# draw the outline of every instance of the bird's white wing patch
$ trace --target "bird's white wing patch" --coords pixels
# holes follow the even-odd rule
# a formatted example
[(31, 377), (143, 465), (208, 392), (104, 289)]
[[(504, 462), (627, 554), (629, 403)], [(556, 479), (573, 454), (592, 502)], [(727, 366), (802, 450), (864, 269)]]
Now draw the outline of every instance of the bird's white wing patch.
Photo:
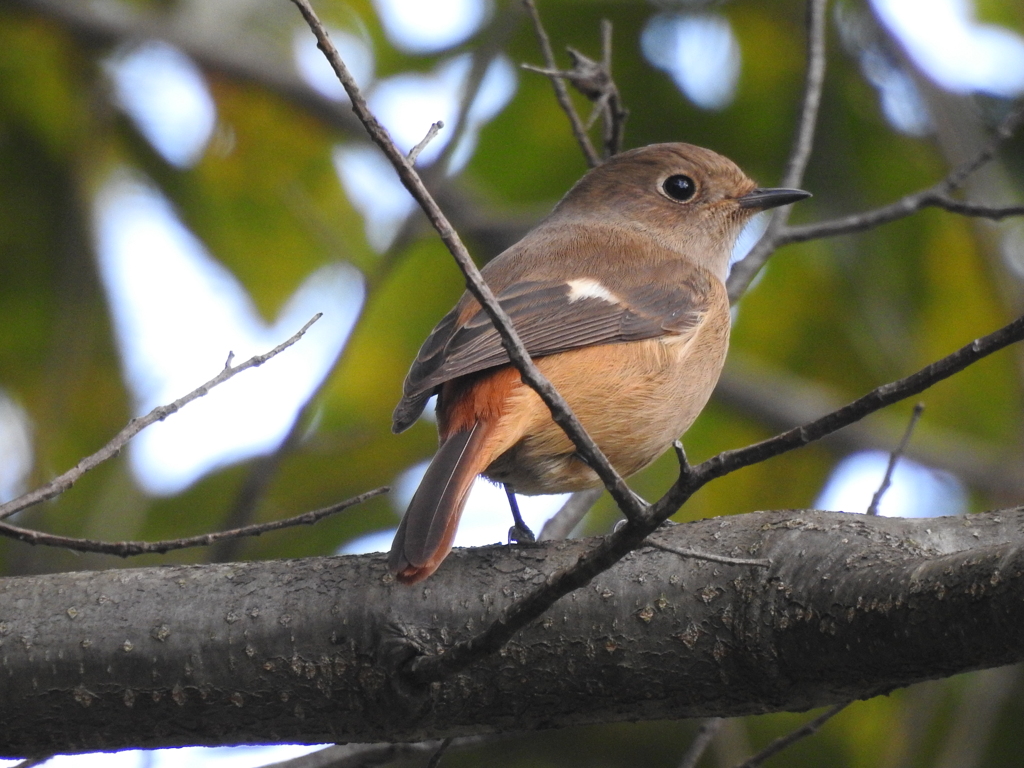
[(599, 299), (611, 303), (621, 303), (620, 299), (600, 282), (591, 278), (583, 278), (566, 281), (570, 289), (568, 297), (570, 303), (583, 299)]

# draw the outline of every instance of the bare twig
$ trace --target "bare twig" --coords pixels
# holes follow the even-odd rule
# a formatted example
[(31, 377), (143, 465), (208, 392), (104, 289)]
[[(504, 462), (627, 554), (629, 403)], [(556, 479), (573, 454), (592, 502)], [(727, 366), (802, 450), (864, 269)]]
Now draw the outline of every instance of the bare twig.
[(26, 758), (10, 768), (34, 768), (43, 765), (57, 755), (54, 754), (48, 754), (44, 756)]
[(438, 120), (431, 125), (423, 139), (410, 150), (407, 157), (409, 164), (414, 165), (419, 155), (422, 151), (437, 135), (440, 129), (444, 128), (444, 121)]
[(356, 744), (335, 745), (297, 757), (264, 765), (260, 768), (370, 768), (388, 764), (404, 758), (420, 755), (433, 748), (433, 744), (408, 744), (398, 743)]
[(232, 360), (230, 355), (224, 369), (214, 378), (172, 403), (155, 408), (143, 417), (133, 419), (110, 441), (98, 451), (82, 460), (74, 467), (36, 490), (27, 493), (0, 506), (0, 521), (18, 512), (58, 496), (72, 487), (83, 475), (119, 453), (124, 446), (138, 433), (152, 424), (165, 419), (189, 403), (205, 395), (212, 389), (245, 370), (260, 366), (297, 342), (322, 315), (318, 313), (293, 336), (265, 354), (257, 355), (234, 367), (229, 366)]
[(453, 742), (453, 738), (450, 737), (443, 740), (431, 756), (425, 768), (437, 768), (443, 756)]
[(602, 37), (602, 49), (603, 67), (608, 76), (609, 88), (604, 99), (604, 136), (605, 154), (609, 157), (619, 153), (622, 149), (624, 137), (624, 125), (629, 113), (622, 104), (617, 87), (611, 74), (612, 58), (612, 36), (613, 28), (611, 22), (605, 18), (601, 23)]
[[(262, 766), (262, 768), (369, 768), (394, 762), (404, 758), (414, 757), (429, 753), (432, 761), (440, 750), (437, 740), (417, 743), (387, 743), (369, 744), (355, 743), (335, 745), (298, 757)], [(483, 736), (473, 736), (444, 740), (445, 751), (450, 747), (468, 747), (488, 741), (493, 737)]]
[(639, 518), (643, 513), (643, 507), (592, 439), (587, 435), (564, 399), (540, 373), (532, 362), (508, 316), (481, 275), (460, 238), (404, 155), (398, 150), (388, 133), (369, 109), (358, 87), (318, 18), (307, 0), (293, 0), (316, 37), (321, 48), (349, 96), (354, 111), (372, 139), (381, 149), (396, 170), (403, 184), (423, 210), (464, 274), (468, 290), (481, 305), (498, 332), (511, 363), (519, 372), (523, 381), (535, 390), (550, 410), (553, 419), (566, 433), (588, 465), (592, 467), (628, 518)]
[(477, 36), (473, 51), (470, 69), (465, 81), (454, 122), (454, 134), (441, 153), (436, 163), (432, 165), (430, 188), (438, 190), (438, 184), (448, 171), (451, 159), (462, 143), (463, 138), (472, 126), (467, 119), (471, 108), (480, 93), (480, 89), (491, 66), (502, 57), (511, 37), (519, 28), (520, 15), (524, 11), (515, 3), (509, 3), (496, 13), (482, 34)]
[[(601, 160), (590, 139), (583, 124), (572, 103), (564, 83), (560, 77), (549, 75), (555, 93), (556, 99), (569, 119), (572, 130), (590, 167), (595, 167), (600, 164)], [(557, 63), (547, 34), (541, 22), (534, 0), (523, 0), (524, 5), (527, 9), (531, 18), (545, 62), (547, 70), (558, 73)], [(524, 65), (525, 68), (532, 68)]]
[(764, 761), (777, 754), (798, 741), (814, 734), (830, 719), (848, 706), (848, 702), (830, 707), (822, 714), (786, 735), (775, 740), (765, 748), (736, 768), (756, 768), (764, 763)]
[(680, 508), (695, 492), (714, 479), (808, 444), (859, 420), (889, 405), (916, 394), (1002, 348), (1024, 339), (1024, 316), (998, 330), (967, 345), (959, 350), (905, 378), (879, 387), (857, 400), (808, 424), (744, 448), (724, 452), (694, 467), (685, 466), (673, 487), (638, 520), (630, 520), (610, 535), (601, 539), (570, 567), (549, 575), (542, 586), (512, 604), (498, 620), (475, 636), (454, 644), (441, 654), (414, 658), (408, 664), (407, 672), (413, 680), (423, 683), (443, 678), (498, 650), (520, 629), (541, 615), (560, 598), (587, 583), (645, 542), (646, 537)]
[(594, 488), (572, 493), (561, 509), (545, 523), (538, 537), (538, 541), (560, 540), (565, 539), (579, 523), (604, 492), (604, 488)]
[[(782, 183), (783, 187), (799, 187), (813, 147), (815, 130), (823, 88), (826, 64), (826, 10), (827, 0), (808, 0), (807, 11), (808, 45), (804, 90), (798, 128)], [(777, 237), (784, 228), (790, 212), (789, 205), (773, 211), (765, 232), (749, 254), (732, 268), (727, 284), (730, 299), (733, 303), (739, 299), (770, 256), (778, 246)]]
[(984, 218), (996, 221), (1015, 216), (1024, 216), (1024, 206), (1014, 206), (1000, 207), (966, 203), (949, 197), (937, 191), (938, 186), (945, 186), (945, 181), (932, 188), (908, 195), (888, 205), (837, 219), (796, 227), (786, 227), (776, 238), (777, 246), (863, 231), (907, 217), (927, 207), (936, 207), (965, 216)]
[(714, 717), (706, 719), (702, 722), (694, 738), (679, 764), (678, 768), (695, 768), (697, 764), (725, 721), (726, 718)]
[(606, 20), (601, 27), (605, 37), (605, 63), (593, 60), (571, 47), (566, 48), (573, 66), (568, 70), (541, 68), (526, 64), (521, 65), (525, 69), (542, 74), (553, 80), (566, 80), (595, 105), (584, 129), (588, 130), (600, 115), (602, 119), (605, 153), (606, 158), (616, 154), (621, 148), (625, 121), (629, 114), (622, 106), (618, 91), (610, 72), (611, 26)]
[(368, 499), (389, 492), (389, 487), (380, 487), (334, 505), (286, 519), (190, 537), (152, 542), (136, 541), (109, 542), (55, 535), (0, 522), (0, 536), (17, 540), (32, 545), (48, 546), (82, 552), (90, 552), (125, 557), (156, 553), (161, 554), (175, 550), (207, 546), (226, 540), (260, 535), (267, 532), (302, 525), (311, 525), (326, 517), (339, 513)]
[[(781, 432), (811, 421), (819, 415), (833, 411), (845, 402), (840, 392), (827, 386), (775, 368), (763, 360), (754, 361), (739, 354), (732, 354), (714, 392), (717, 400), (759, 420), (774, 432)], [(1024, 496), (1024, 458), (1012, 453), (994, 443), (951, 429), (932, 424), (924, 439), (912, 441), (904, 454), (933, 467), (951, 472), (972, 487), (984, 493), (1009, 498)], [(832, 450), (843, 453), (861, 450), (889, 450), (900, 441), (907, 422), (903, 417), (879, 415), (871, 420), (859, 422), (825, 438)]]
[(992, 207), (961, 202), (949, 197), (950, 193), (960, 188), (971, 174), (992, 160), (1002, 143), (1012, 136), (1024, 121), (1024, 102), (1004, 118), (985, 147), (970, 159), (951, 171), (946, 177), (932, 187), (908, 195), (886, 206), (846, 217), (799, 227), (788, 227), (779, 232), (773, 244), (776, 248), (785, 244), (862, 231), (909, 216), (926, 207), (938, 207), (962, 215), (982, 217), (997, 220), (1012, 216), (1024, 215), (1024, 206)]
[(867, 515), (874, 516), (878, 514), (879, 505), (883, 496), (890, 486), (893, 474), (897, 463), (905, 451), (915, 427), (924, 409), (924, 403), (917, 403), (914, 408), (910, 419), (901, 441), (891, 453), (883, 479), (875, 493), (866, 511)]

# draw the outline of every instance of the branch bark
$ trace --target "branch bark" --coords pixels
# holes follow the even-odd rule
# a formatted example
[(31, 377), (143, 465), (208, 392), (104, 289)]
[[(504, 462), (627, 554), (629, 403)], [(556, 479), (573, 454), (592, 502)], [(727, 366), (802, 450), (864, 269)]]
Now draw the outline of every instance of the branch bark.
[(1024, 508), (953, 518), (905, 520), (813, 511), (776, 511), (713, 519), (664, 528), (656, 538), (671, 545), (772, 560), (769, 568), (707, 563), (650, 547), (637, 551), (521, 631), (506, 648), (442, 682), (416, 687), (394, 673), (411, 655), (445, 648), (502, 614), (516, 597), (601, 544), (599, 539), (457, 550), (428, 584), (412, 589), (393, 584), (380, 555), (63, 574), (10, 579), (0, 583), (0, 720), (0, 753), (12, 756), (34, 753), (58, 743), (68, 751), (195, 744), (407, 740), (526, 730), (604, 721), (733, 715), (803, 709), (873, 696), (914, 682), (1024, 660)]

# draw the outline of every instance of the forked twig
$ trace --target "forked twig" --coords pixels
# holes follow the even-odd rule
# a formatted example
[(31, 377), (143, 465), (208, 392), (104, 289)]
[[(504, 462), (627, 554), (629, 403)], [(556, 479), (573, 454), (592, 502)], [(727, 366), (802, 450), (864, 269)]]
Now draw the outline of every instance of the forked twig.
[[(601, 160), (591, 141), (581, 120), (573, 105), (563, 81), (560, 77), (550, 76), (550, 80), (555, 93), (556, 99), (569, 120), (572, 131), (579, 144), (588, 164), (592, 168), (600, 164)], [(558, 72), (557, 63), (548, 36), (541, 22), (534, 0), (523, 0), (523, 4), (527, 9), (532, 21), (545, 62), (546, 68), (553, 72)]]
[(23, 510), (58, 496), (72, 487), (83, 475), (119, 453), (124, 446), (137, 434), (147, 427), (170, 416), (192, 401), (204, 396), (212, 389), (247, 369), (260, 366), (297, 342), (323, 314), (318, 312), (294, 335), (265, 354), (255, 356), (237, 366), (231, 367), (233, 355), (229, 355), (224, 369), (216, 376), (191, 392), (169, 404), (157, 407), (144, 416), (132, 419), (117, 435), (98, 451), (82, 460), (72, 468), (39, 488), (0, 505), (0, 521)]

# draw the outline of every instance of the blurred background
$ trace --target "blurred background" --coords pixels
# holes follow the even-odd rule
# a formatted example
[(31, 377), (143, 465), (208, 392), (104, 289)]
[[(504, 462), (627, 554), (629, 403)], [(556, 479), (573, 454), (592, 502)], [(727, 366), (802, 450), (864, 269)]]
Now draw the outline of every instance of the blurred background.
[[(394, 492), (319, 524), (216, 547), (124, 561), (0, 541), (0, 573), (7, 575), (187, 562), (352, 553), (385, 549), (437, 441), (430, 417), (395, 437), (389, 423), (405, 373), (424, 337), (464, 290), (460, 273), (379, 152), (369, 144), (295, 7), (285, 0), (119, 1), (0, 0), (0, 502), (32, 489), (99, 448), (132, 417), (175, 399), (218, 373), (230, 351), (238, 362), (282, 342), (318, 311), (325, 315), (299, 344), (141, 434), (123, 455), (84, 478), (63, 498), (19, 515), (17, 523), (67, 535), (110, 540), (172, 538), (290, 516), (387, 484)], [(1024, 221), (986, 222), (930, 210), (869, 232), (788, 247), (777, 253), (736, 308), (730, 359), (716, 396), (685, 439), (691, 461), (764, 438), (927, 364), (1024, 312)], [(418, 161), (429, 185), (482, 265), (534, 225), (587, 168), (545, 78), (518, 65), (543, 63), (532, 27), (519, 3), (488, 0), (338, 0), (315, 4), (373, 108), (403, 150), (413, 147), (436, 119), (446, 124)], [(828, 4), (828, 70), (816, 145), (803, 186), (815, 195), (793, 211), (793, 223), (811, 223), (877, 206), (932, 184), (983, 147), (992, 128), (1024, 92), (1024, 6), (1015, 0), (834, 0)], [(803, 81), (805, 4), (794, 0), (580, 2), (537, 0), (563, 67), (565, 44), (600, 59), (600, 21), (614, 24), (613, 73), (627, 108), (626, 147), (682, 139), (729, 155), (761, 184), (778, 184), (790, 148)], [(1018, 724), (1024, 713), (1024, 682), (1016, 666), (937, 681), (854, 705), (768, 766), (1020, 766)], [(880, 511), (899, 516), (946, 515), (1016, 505), (1024, 496), (1021, 350), (1011, 348), (924, 393), (925, 410)], [(781, 507), (865, 511), (914, 403), (883, 412), (825, 442), (717, 480), (688, 502), (677, 521)], [(523, 735), (444, 756), (444, 765), (675, 766), (696, 729), (694, 721), (601, 726)], [(727, 721), (700, 765), (730, 766), (808, 717), (781, 714)], [(128, 752), (101, 758), (106, 766), (261, 765), (310, 748)], [(965, 187), (968, 200), (995, 205), (1024, 203), (1024, 131)], [(504, 540), (509, 524), (503, 492), (480, 482), (455, 543), (467, 546)], [(676, 478), (676, 459), (668, 455), (631, 482), (643, 497), (655, 500)], [(574, 535), (606, 533), (619, 515), (604, 496)], [(527, 521), (537, 528), (562, 505), (564, 496), (523, 500)], [(51, 765), (89, 766), (100, 757), (55, 758)], [(737, 257), (756, 240), (756, 230), (740, 240)]]

